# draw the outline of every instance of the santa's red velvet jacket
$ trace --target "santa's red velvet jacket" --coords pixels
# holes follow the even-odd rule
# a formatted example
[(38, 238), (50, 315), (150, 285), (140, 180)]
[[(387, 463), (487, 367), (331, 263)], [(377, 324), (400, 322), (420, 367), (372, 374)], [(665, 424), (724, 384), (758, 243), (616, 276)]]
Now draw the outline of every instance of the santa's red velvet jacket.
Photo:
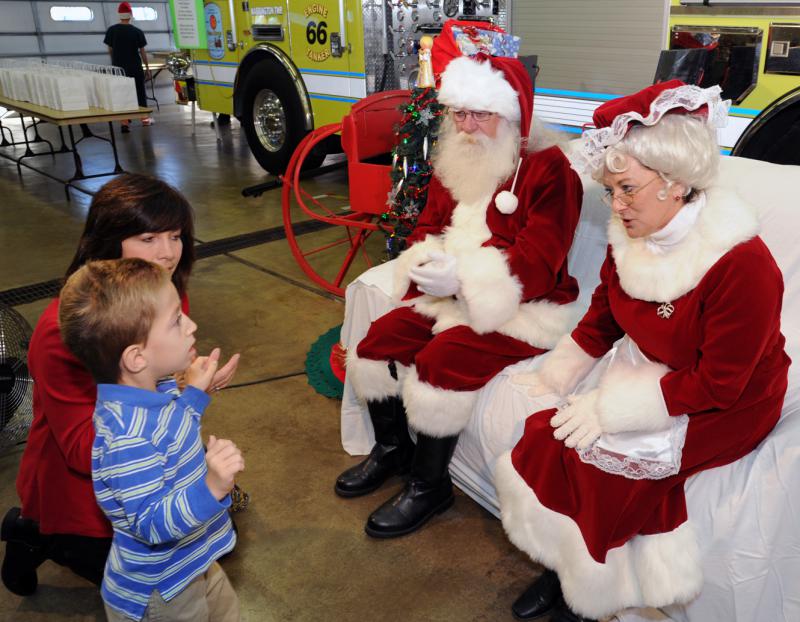
[[(467, 325), (480, 334), (496, 331), (548, 350), (574, 326), (580, 315), (574, 303), (578, 295), (578, 283), (567, 271), (567, 257), (579, 218), (583, 192), (581, 181), (560, 149), (554, 146), (538, 151), (524, 153), (514, 193), (519, 199), (517, 210), (509, 214), (501, 213), (495, 204), (497, 194), (512, 187), (511, 177), (490, 198), (475, 204), (457, 203), (435, 174), (431, 179), (426, 206), (409, 241), (409, 246), (397, 259), (394, 280), (394, 298), (437, 320), (433, 332), (437, 333), (456, 325)], [(456, 257), (460, 290), (456, 297), (438, 298), (421, 294), (409, 277), (409, 269), (426, 261), (430, 251), (443, 251)]]

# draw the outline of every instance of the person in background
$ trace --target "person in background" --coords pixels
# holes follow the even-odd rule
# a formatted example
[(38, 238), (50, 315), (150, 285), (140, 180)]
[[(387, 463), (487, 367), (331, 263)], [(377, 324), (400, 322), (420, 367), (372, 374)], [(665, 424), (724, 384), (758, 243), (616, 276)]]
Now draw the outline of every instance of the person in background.
[[(109, 27), (105, 35), (104, 42), (107, 46), (113, 65), (119, 67), (124, 71), (126, 76), (132, 77), (135, 81), (139, 107), (146, 107), (145, 75), (150, 73), (146, 49), (147, 41), (143, 31), (130, 23), (133, 17), (130, 2), (124, 1), (119, 4), (118, 11), (120, 22)], [(129, 133), (129, 121), (122, 121), (122, 133)], [(141, 120), (144, 126), (152, 125), (153, 121), (149, 116)]]
[[(16, 484), (22, 507), (10, 508), (2, 522), (1, 535), (6, 546), (2, 569), (2, 581), (8, 590), (22, 596), (34, 593), (38, 583), (36, 568), (48, 559), (66, 567), (99, 587), (111, 541), (112, 529), (96, 502), (91, 479), (91, 449), (95, 434), (92, 419), (96, 398), (96, 384), (87, 370), (67, 349), (61, 338), (58, 322), (59, 298), (55, 298), (47, 307), (38, 321), (29, 346), (29, 366), (35, 382), (33, 392), (33, 420), (20, 466)], [(141, 258), (158, 264), (168, 271), (181, 297), (184, 313), (189, 311), (187, 287), (194, 260), (193, 234), (194, 222), (192, 208), (184, 196), (165, 182), (145, 175), (124, 174), (105, 184), (93, 198), (78, 247), (67, 273), (67, 277), (91, 259)], [(235, 373), (239, 358), (237, 353), (218, 371), (210, 388), (218, 389), (227, 385)]]

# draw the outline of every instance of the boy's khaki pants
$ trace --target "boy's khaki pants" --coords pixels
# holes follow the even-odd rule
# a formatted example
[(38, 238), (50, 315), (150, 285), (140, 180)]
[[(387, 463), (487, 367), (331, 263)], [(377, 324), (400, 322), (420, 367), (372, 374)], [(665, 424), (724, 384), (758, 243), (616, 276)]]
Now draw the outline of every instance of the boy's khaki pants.
[[(190, 582), (185, 589), (168, 602), (163, 600), (160, 594), (154, 590), (149, 600), (142, 622), (239, 622), (240, 618), (239, 600), (224, 571), (218, 563), (214, 562), (204, 574), (200, 575)], [(131, 622), (131, 619), (105, 605), (105, 610), (109, 622)]]

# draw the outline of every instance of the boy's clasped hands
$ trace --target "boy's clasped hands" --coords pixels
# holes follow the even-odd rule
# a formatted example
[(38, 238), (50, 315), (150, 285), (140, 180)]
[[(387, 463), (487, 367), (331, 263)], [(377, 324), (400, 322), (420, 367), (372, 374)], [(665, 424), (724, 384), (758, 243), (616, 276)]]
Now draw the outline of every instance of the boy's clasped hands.
[[(233, 489), (235, 475), (245, 469), (244, 459), (241, 450), (229, 439), (219, 439), (210, 434), (205, 458), (208, 470), (206, 477), (206, 483), (211, 493), (216, 499), (221, 500)], [(193, 386), (202, 391), (208, 390), (219, 366), (220, 348), (214, 348), (208, 356), (198, 356), (186, 371), (185, 376), (187, 384)], [(238, 353), (235, 357), (238, 364)]]

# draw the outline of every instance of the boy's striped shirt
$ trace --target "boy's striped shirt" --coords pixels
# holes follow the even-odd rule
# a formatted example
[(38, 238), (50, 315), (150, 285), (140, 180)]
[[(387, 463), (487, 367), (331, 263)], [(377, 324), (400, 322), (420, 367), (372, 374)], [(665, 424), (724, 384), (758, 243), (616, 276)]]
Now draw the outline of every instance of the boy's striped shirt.
[(173, 380), (160, 384), (156, 392), (120, 385), (98, 384), (97, 403), (93, 421), (96, 432), (92, 453), (92, 476), (97, 501), (113, 525), (114, 533), (101, 590), (105, 603), (135, 621), (142, 618), (152, 591), (157, 589), (165, 600), (169, 600), (187, 586), (192, 579), (206, 571), (212, 562), (233, 548), (235, 535), (226, 509), (231, 505), (229, 495), (220, 502), (212, 496), (205, 482), (207, 472), (204, 449), (200, 438), (200, 418), (210, 399), (205, 393), (190, 386), (180, 395)]

